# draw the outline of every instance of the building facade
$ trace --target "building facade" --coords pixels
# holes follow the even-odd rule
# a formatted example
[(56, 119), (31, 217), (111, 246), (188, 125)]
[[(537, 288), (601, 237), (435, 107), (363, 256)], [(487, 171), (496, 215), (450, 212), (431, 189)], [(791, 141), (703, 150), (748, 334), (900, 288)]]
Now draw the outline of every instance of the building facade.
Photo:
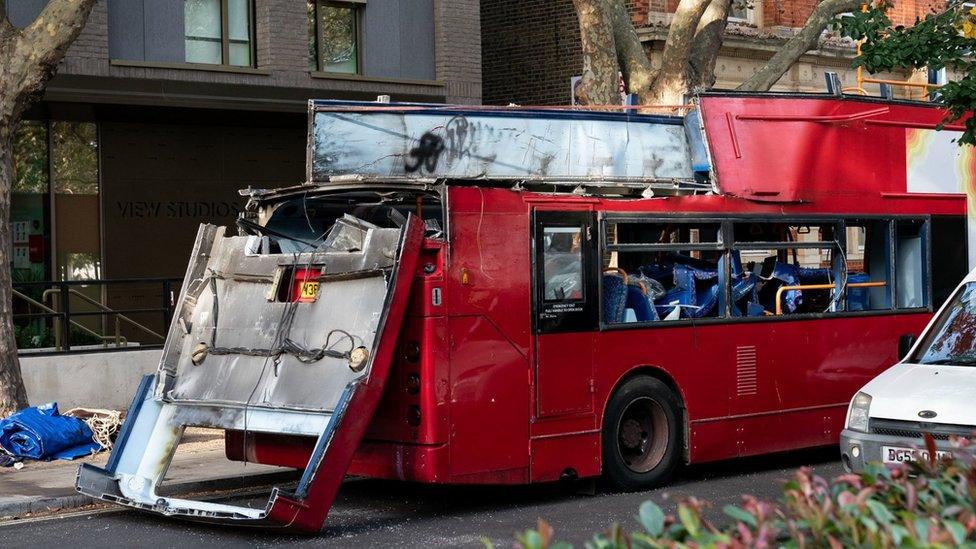
[[(181, 277), (198, 224), (208, 222), (232, 227), (243, 202), (237, 190), (295, 185), (304, 181), (308, 98), (371, 100), (387, 94), (395, 101), (481, 103), (481, 36), (479, 0), (98, 0), (83, 32), (70, 49), (40, 103), (26, 115), (16, 137), (11, 222), (13, 236), (12, 265), (15, 283), (68, 280)], [(158, 286), (95, 285), (78, 291), (111, 308), (133, 309), (165, 299)], [(28, 25), (44, 7), (47, 0), (7, 0), (8, 17), (15, 26)], [(43, 323), (23, 321), (17, 338), (22, 347), (52, 345)], [(59, 309), (38, 287), (19, 286), (31, 299)], [(80, 324), (101, 333), (112, 319), (93, 316)], [(131, 319), (156, 326), (158, 315), (130, 314)], [(38, 310), (24, 300), (17, 312)], [(71, 302), (75, 310), (96, 305)]]
[[(484, 100), (486, 104), (569, 104), (571, 100), (571, 79), (582, 72), (582, 59), (578, 23), (572, 0), (481, 0), (482, 15), (484, 83)], [(817, 0), (734, 0), (726, 36), (716, 64), (716, 88), (733, 89), (758, 70), (796, 30), (804, 24), (816, 4)], [(856, 49), (851, 41), (834, 36), (828, 31), (821, 47), (806, 54), (783, 76), (774, 89), (784, 91), (824, 91), (824, 71), (838, 72), (845, 87), (853, 87), (856, 83), (855, 71), (850, 68)], [(625, 0), (637, 31), (654, 66), (658, 66), (672, 15), (678, 4), (677, 0)], [(910, 24), (933, 9), (945, 4), (944, 0), (907, 0), (897, 3), (889, 15), (896, 24)], [(927, 75), (892, 74), (883, 76), (901, 79), (911, 78), (925, 80)], [(877, 94), (877, 86), (868, 86), (867, 92)], [(908, 94), (905, 89), (895, 93)]]

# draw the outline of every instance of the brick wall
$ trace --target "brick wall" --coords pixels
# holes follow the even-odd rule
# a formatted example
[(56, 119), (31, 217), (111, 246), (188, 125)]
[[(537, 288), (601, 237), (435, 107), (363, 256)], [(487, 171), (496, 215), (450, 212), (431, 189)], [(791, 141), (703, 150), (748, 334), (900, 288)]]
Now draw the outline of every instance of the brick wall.
[(98, 70), (99, 66), (107, 65), (108, 59), (108, 14), (106, 2), (102, 1), (96, 3), (93, 8), (87, 24), (66, 54), (64, 65), (60, 71), (67, 72), (88, 73)]
[[(790, 27), (797, 27), (802, 26), (817, 4), (817, 0), (762, 0), (763, 21), (766, 26), (774, 25)], [(895, 2), (888, 15), (896, 25), (910, 25), (934, 9), (944, 7), (945, 0), (902, 0)]]
[(435, 16), (435, 61), (437, 78), (445, 82), (447, 102), (465, 104), (480, 104), (482, 100), (482, 24), (480, 18), (480, 0), (435, 0), (434, 6)]
[[(201, 86), (213, 86), (214, 106), (221, 106), (222, 97), (232, 99), (226, 102), (229, 108), (235, 100), (261, 102), (263, 97), (288, 95), (288, 105), (274, 108), (304, 109), (301, 97), (374, 99), (378, 94), (389, 94), (395, 99), (480, 103), (482, 86), (479, 0), (435, 0), (434, 16), (436, 77), (430, 82), (405, 79), (352, 77), (316, 78), (310, 75), (306, 1), (300, 0), (256, 0), (255, 30), (257, 71), (218, 71), (110, 64), (108, 48), (108, 17), (107, 0), (98, 0), (86, 27), (68, 52), (56, 78), (49, 87), (48, 99), (58, 101), (135, 102), (181, 106), (178, 91), (192, 86), (198, 94)], [(91, 76), (106, 83), (107, 91), (93, 90)], [(112, 98), (108, 92), (115, 91), (122, 96), (130, 87), (137, 95)], [(147, 94), (145, 90), (161, 90)]]
[(581, 74), (582, 58), (579, 36), (579, 28), (572, 0), (481, 0), (481, 14), (483, 34), (482, 61), (484, 80), (484, 102), (490, 104), (564, 104), (568, 102), (571, 76)]
[[(484, 101), (488, 104), (567, 104), (570, 100), (570, 78), (581, 73), (582, 65), (578, 23), (572, 0), (482, 0), (481, 14), (483, 34)], [(818, 0), (751, 0), (762, 15), (753, 29), (743, 28), (735, 32), (747, 35), (754, 45), (754, 52), (738, 43), (731, 54), (744, 60), (740, 69), (742, 80), (758, 68), (755, 61), (770, 57), (771, 51), (783, 41), (772, 36), (776, 31), (767, 27), (796, 28), (804, 24)], [(655, 26), (675, 10), (678, 0), (626, 0), (636, 28), (658, 29), (657, 35), (663, 36), (663, 30)], [(945, 0), (898, 0), (889, 15), (896, 24), (910, 24), (936, 7), (944, 5)], [(816, 76), (813, 80), (819, 82), (823, 68), (842, 69), (848, 65), (834, 50), (822, 61), (811, 62)], [(784, 75), (783, 89), (803, 89), (810, 79), (805, 76), (792, 84), (784, 81), (808, 69)], [(649, 51), (660, 53), (659, 39), (654, 44), (647, 44)]]

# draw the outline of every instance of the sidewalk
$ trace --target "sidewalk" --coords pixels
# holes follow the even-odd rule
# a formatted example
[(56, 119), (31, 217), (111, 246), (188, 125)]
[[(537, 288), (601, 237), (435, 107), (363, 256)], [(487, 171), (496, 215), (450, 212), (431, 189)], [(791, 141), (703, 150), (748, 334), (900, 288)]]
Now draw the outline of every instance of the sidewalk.
[[(299, 472), (292, 469), (264, 465), (233, 462), (226, 459), (222, 432), (208, 429), (188, 429), (171, 464), (161, 492), (166, 495), (236, 489), (282, 483), (297, 479)], [(0, 520), (24, 517), (31, 514), (70, 509), (92, 504), (94, 500), (75, 491), (75, 478), (80, 465), (85, 462), (104, 467), (110, 453), (105, 451), (96, 455), (71, 461), (36, 462), (26, 460), (22, 469), (0, 468)]]

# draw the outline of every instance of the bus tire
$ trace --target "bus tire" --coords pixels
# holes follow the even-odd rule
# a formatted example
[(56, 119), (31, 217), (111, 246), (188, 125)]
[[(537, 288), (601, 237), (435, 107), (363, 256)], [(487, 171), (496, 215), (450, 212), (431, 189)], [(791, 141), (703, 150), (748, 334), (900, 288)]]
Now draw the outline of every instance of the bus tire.
[(604, 415), (602, 433), (602, 460), (603, 480), (606, 488), (618, 491), (634, 491), (648, 489), (667, 481), (681, 458), (683, 428), (680, 402), (674, 391), (658, 379), (645, 376), (638, 376), (625, 381), (611, 396)]

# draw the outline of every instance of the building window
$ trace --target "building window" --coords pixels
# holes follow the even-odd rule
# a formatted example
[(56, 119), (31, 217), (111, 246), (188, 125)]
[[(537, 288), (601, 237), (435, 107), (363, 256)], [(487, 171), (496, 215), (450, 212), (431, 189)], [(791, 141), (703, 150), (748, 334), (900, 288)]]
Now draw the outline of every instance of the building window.
[(186, 62), (193, 63), (252, 67), (254, 63), (254, 29), (253, 2), (249, 0), (184, 0), (185, 58)]
[(14, 178), (11, 197), (11, 225), (15, 229), (12, 267), (17, 281), (96, 279), (100, 277), (100, 225), (98, 132), (95, 124), (59, 121), (46, 122), (24, 121), (14, 136)]
[(356, 4), (318, 0), (308, 3), (309, 15), (309, 44), (311, 69), (318, 71), (353, 74), (359, 74), (359, 8)]
[(754, 24), (755, 4), (755, 0), (732, 0), (729, 10), (728, 21), (743, 24)]

